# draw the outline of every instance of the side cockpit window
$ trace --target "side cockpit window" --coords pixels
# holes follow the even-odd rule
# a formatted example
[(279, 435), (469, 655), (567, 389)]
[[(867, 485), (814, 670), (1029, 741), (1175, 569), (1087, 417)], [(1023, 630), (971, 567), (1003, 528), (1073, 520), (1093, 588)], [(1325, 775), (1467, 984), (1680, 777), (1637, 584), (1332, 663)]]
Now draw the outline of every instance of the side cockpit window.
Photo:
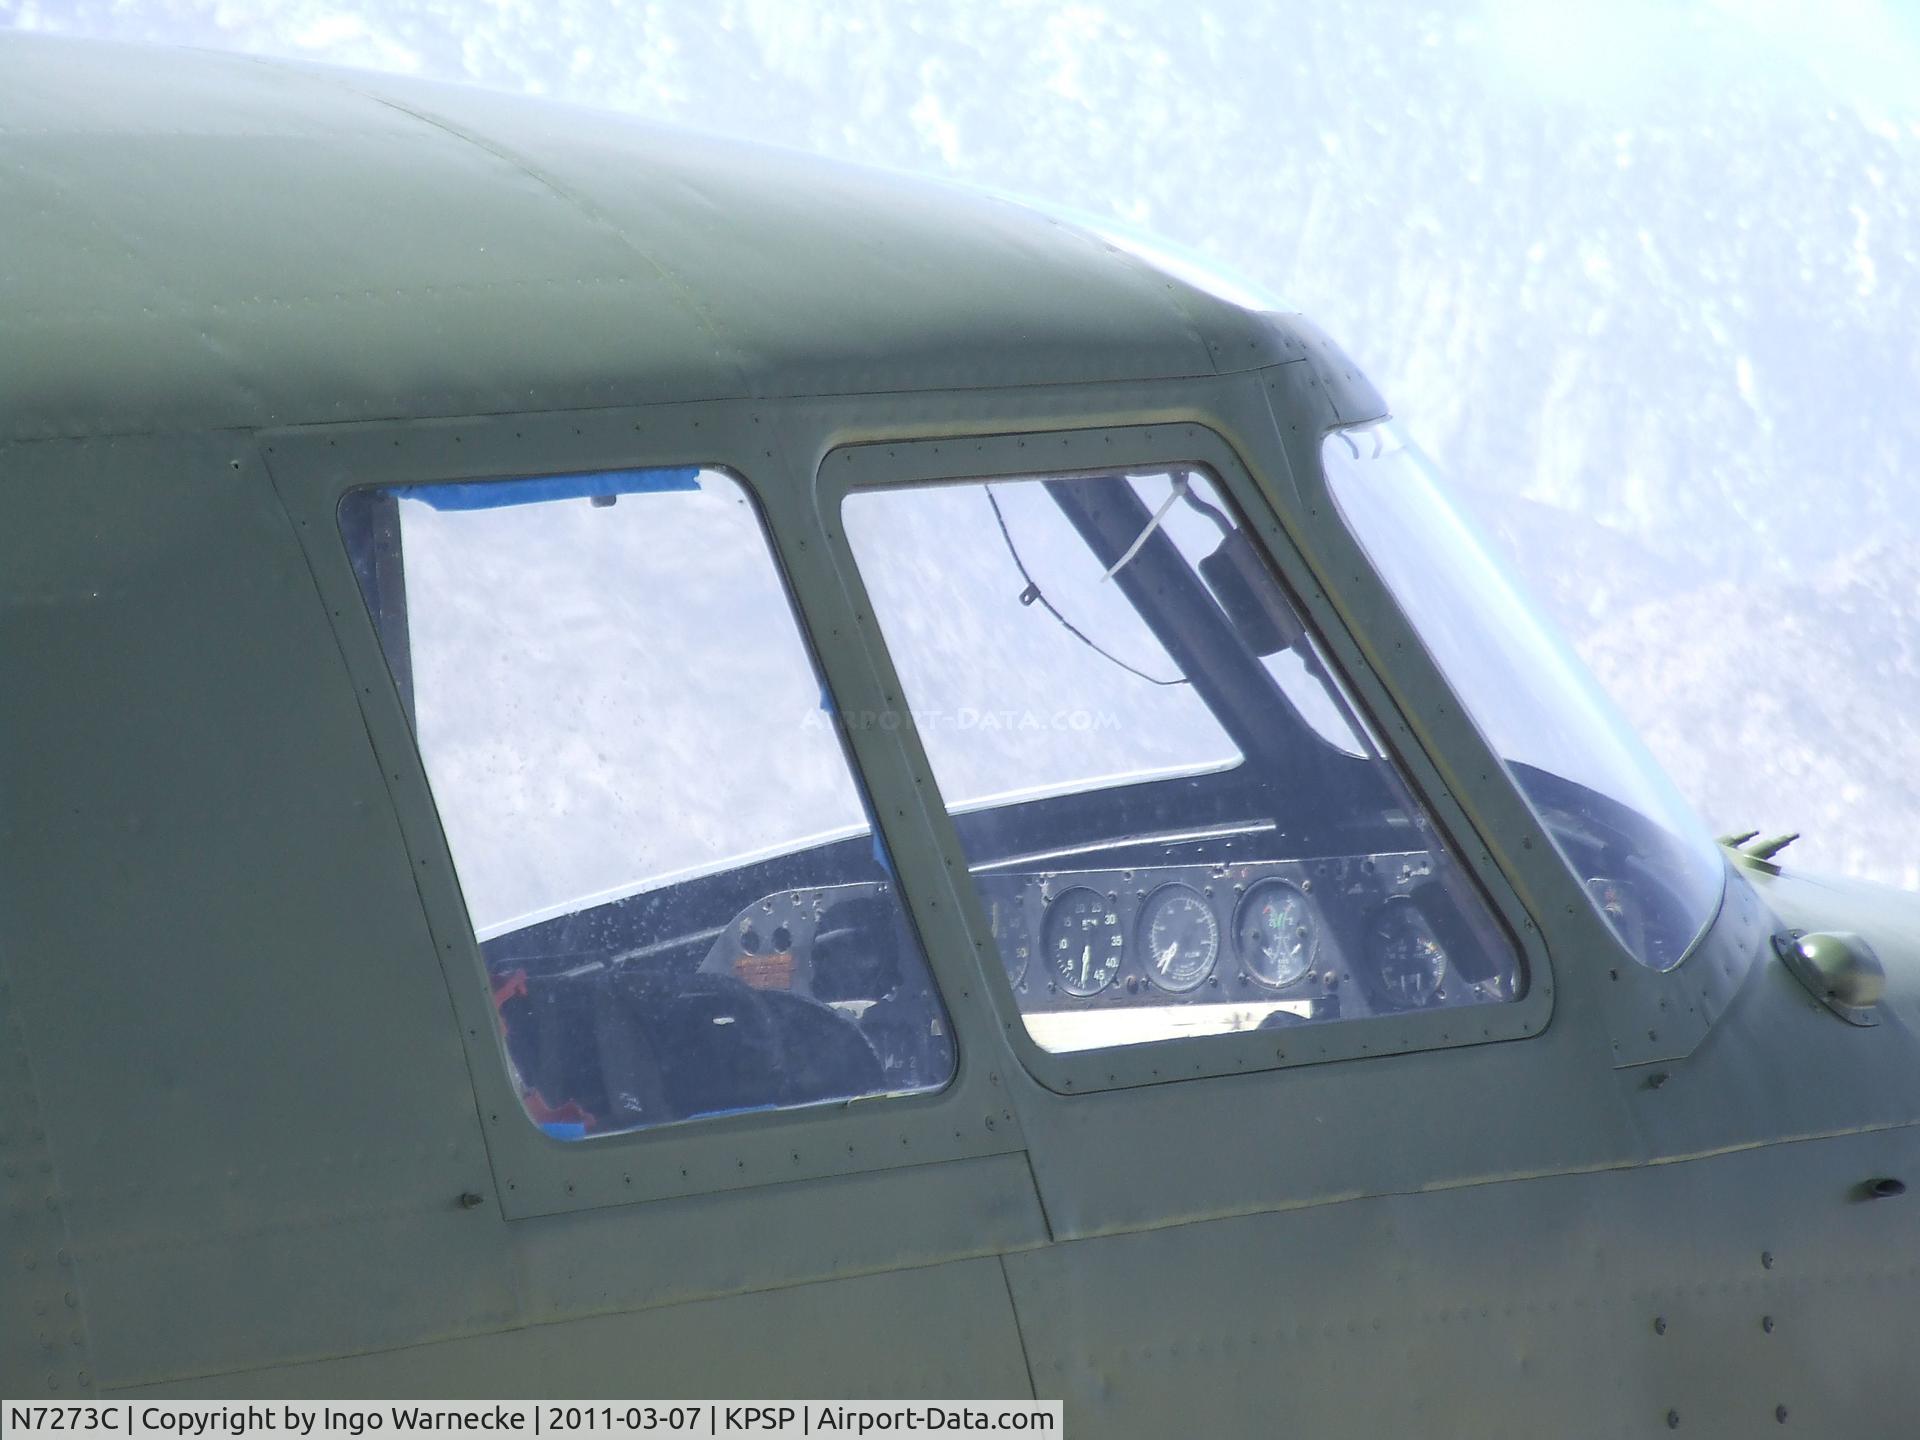
[(1169, 1039), (1495, 1005), (1520, 997), (1525, 977), (1516, 948), (1376, 737), (1216, 479), (1193, 467), (855, 490), (843, 504), (846, 532), (935, 776), (944, 795), (1028, 1034), (1046, 1051), (1069, 1052)]
[(702, 1117), (940, 1088), (954, 1072), (952, 1034), (843, 747), (839, 726), (754, 508), (740, 483), (719, 470), (688, 467), (352, 491), (341, 504), (342, 532), (415, 735), (485, 964), (507, 1058), (529, 1117), (557, 1139), (582, 1139)]

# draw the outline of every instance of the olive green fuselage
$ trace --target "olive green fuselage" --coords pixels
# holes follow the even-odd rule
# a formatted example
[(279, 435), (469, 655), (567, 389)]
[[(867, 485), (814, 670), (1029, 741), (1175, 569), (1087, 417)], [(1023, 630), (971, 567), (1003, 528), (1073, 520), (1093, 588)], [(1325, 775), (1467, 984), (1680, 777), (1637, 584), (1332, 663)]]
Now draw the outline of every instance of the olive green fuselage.
[[(1005, 203), (477, 93), (246, 61), (9, 38), (0, 47), (0, 838), (0, 1394), (1062, 1396), (1075, 1434), (1530, 1434), (1750, 1433), (1781, 1422), (1817, 1435), (1896, 1433), (1920, 1407), (1907, 1341), (1920, 1314), (1920, 1199), (1862, 1199), (1872, 1179), (1920, 1180), (1920, 908), (1912, 898), (1733, 862), (1722, 912), (1683, 964), (1659, 974), (1625, 956), (1327, 502), (1320, 438), (1385, 408), (1340, 352), (1299, 318), (1239, 310), (1077, 231)], [(353, 487), (676, 465), (724, 467), (746, 484), (840, 710), (897, 716), (900, 689), (839, 526), (839, 498), (863, 484), (1188, 461), (1220, 475), (1380, 731), (1519, 941), (1531, 983), (1475, 1035), (1408, 1021), (1164, 1042), (1061, 1060), (1027, 1040), (912, 724), (867, 725), (846, 736), (953, 1027), (957, 1077), (936, 1093), (726, 1118), (564, 1145), (521, 1115), (435, 803), (334, 517)], [(1786, 927), (1861, 932), (1890, 972), (1877, 1026), (1848, 1026), (1777, 961), (1771, 939)]]

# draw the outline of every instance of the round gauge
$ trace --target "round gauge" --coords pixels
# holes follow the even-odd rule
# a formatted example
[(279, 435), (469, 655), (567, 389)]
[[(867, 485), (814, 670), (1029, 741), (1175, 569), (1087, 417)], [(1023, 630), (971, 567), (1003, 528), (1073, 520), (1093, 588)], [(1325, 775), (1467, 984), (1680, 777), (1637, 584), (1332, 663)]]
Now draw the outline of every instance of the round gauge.
[(1011, 987), (1018, 989), (1026, 975), (1031, 955), (1031, 935), (1022, 901), (1018, 898), (993, 900), (989, 912), (990, 925)]
[(1366, 957), (1370, 971), (1369, 988), (1377, 1002), (1394, 1009), (1407, 1010), (1424, 1007), (1434, 1001), (1447, 974), (1447, 956), (1418, 905), (1410, 897), (1400, 896), (1387, 900), (1369, 919), (1366, 936)]
[(1153, 892), (1142, 907), (1138, 933), (1145, 955), (1143, 967), (1155, 985), (1175, 993), (1189, 991), (1202, 983), (1212, 972), (1219, 952), (1220, 926), (1207, 900), (1194, 887), (1181, 883), (1170, 883)]
[(1263, 984), (1278, 989), (1294, 984), (1310, 972), (1318, 927), (1306, 897), (1294, 884), (1272, 877), (1258, 881), (1247, 889), (1236, 910), (1234, 931), (1236, 948), (1246, 971)]
[(1622, 943), (1636, 956), (1646, 954), (1646, 915), (1633, 887), (1624, 881), (1608, 877), (1595, 877), (1585, 880), (1586, 889), (1604, 918)]
[(1124, 952), (1124, 930), (1112, 901), (1088, 886), (1065, 889), (1052, 900), (1043, 917), (1041, 940), (1045, 956), (1064, 992), (1081, 997), (1094, 995), (1111, 983), (1119, 969)]

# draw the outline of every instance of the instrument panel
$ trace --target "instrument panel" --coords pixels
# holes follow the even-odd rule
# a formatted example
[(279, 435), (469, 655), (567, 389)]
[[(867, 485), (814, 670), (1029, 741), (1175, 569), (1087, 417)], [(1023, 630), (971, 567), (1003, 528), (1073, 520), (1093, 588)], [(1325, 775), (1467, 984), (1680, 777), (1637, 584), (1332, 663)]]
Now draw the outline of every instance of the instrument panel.
[[(1517, 955), (1463, 879), (1424, 850), (1361, 855), (1065, 870), (974, 872), (1003, 965), (1029, 1032), (1045, 1049), (1061, 1051), (1511, 1000), (1521, 991)], [(750, 904), (716, 932), (700, 968), (760, 990), (785, 990), (851, 1016), (863, 1026), (897, 1000), (902, 971), (891, 958), (906, 938), (887, 884), (862, 882), (769, 895)]]
[(1009, 980), (1024, 1013), (1201, 1004), (1238, 1007), (1260, 1015), (1250, 1023), (1272, 1024), (1397, 1012), (1510, 998), (1518, 986), (1506, 946), (1489, 947), (1475, 931), (1464, 928), (1428, 851), (1115, 869), (976, 874)]

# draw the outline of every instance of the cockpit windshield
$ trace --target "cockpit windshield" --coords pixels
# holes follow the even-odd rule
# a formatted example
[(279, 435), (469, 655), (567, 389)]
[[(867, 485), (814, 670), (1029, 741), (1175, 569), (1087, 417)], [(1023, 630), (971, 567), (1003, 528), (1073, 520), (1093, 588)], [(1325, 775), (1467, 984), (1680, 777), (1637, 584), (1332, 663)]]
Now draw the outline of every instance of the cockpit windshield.
[(1563, 640), (1549, 629), (1437, 484), (1427, 460), (1388, 422), (1334, 431), (1321, 447), (1327, 481), (1341, 513), (1487, 739), (1498, 752), (1622, 944), (1642, 963), (1661, 970), (1679, 963), (1718, 911), (1725, 882), (1724, 861), (1701, 823)]

